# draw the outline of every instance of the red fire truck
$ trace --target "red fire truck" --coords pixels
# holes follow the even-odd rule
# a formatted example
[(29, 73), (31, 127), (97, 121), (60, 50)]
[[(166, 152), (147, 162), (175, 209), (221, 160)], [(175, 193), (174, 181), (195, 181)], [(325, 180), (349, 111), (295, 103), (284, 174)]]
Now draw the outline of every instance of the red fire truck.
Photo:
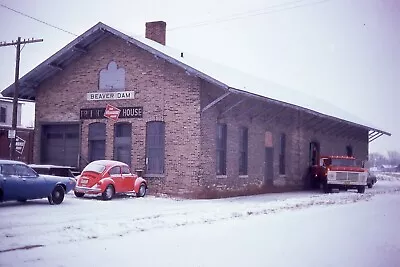
[(310, 176), (311, 187), (316, 188), (321, 187), (325, 193), (331, 192), (333, 188), (341, 190), (353, 189), (357, 189), (358, 193), (364, 193), (367, 182), (367, 172), (359, 161), (355, 157), (341, 156), (321, 156), (316, 165), (311, 166)]

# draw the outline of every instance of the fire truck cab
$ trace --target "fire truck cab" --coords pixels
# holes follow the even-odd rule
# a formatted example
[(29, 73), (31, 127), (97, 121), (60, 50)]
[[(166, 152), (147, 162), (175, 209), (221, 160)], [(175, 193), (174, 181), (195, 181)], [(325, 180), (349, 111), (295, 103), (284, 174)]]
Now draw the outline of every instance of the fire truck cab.
[(333, 188), (341, 190), (353, 189), (357, 189), (358, 193), (364, 193), (367, 182), (367, 172), (356, 158), (347, 156), (321, 156), (316, 165), (311, 166), (311, 174), (310, 172), (311, 186), (315, 188), (321, 187), (325, 193), (331, 192)]

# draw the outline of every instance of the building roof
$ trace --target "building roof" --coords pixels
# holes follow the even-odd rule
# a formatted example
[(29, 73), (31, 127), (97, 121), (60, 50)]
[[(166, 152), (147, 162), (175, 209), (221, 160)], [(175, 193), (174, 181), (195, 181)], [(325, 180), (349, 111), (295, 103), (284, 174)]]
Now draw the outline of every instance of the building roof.
[[(9, 97), (1, 97), (0, 95), (0, 103), (3, 102), (9, 103), (13, 103), (13, 99)], [(18, 104), (22, 104), (21, 105), (25, 103), (18, 102)]]
[[(384, 134), (390, 136), (391, 134), (323, 100), (315, 97), (251, 75), (239, 71), (235, 69), (217, 64), (211, 61), (190, 55), (176, 49), (162, 45), (154, 41), (141, 37), (131, 37), (109, 26), (100, 22), (68, 44), (63, 48), (47, 59), (25, 75), (20, 80), (20, 89), (19, 97), (24, 99), (35, 100), (36, 90), (41, 82), (58, 72), (63, 70), (67, 65), (86, 52), (93, 46), (108, 36), (113, 35), (144, 49), (153, 54), (185, 69), (188, 74), (197, 76), (219, 86), (232, 93), (243, 94), (271, 101), (321, 117), (328, 118), (370, 131), (369, 140), (372, 141)], [(13, 84), (2, 91), (3, 96), (13, 96)]]

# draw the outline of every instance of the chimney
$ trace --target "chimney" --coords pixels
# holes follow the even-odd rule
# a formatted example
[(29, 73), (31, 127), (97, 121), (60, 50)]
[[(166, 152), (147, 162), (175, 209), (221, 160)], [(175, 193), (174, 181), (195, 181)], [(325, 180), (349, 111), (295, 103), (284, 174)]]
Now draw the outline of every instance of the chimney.
[(162, 21), (155, 21), (153, 22), (148, 22), (145, 24), (146, 28), (146, 30), (145, 37), (152, 40), (157, 42), (163, 45), (165, 45), (166, 41), (166, 22)]

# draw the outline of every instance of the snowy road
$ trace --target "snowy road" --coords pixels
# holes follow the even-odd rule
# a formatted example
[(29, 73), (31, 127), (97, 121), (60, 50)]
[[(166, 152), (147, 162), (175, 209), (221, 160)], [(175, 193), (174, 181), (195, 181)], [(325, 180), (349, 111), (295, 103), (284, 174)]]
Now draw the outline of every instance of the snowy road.
[[(134, 263), (143, 266), (339, 266), (400, 266), (400, 232), (397, 225), (400, 221), (400, 213), (397, 208), (400, 204), (400, 177), (380, 175), (378, 183), (364, 194), (359, 194), (354, 191), (326, 194), (307, 192), (263, 195), (214, 200), (178, 200), (152, 197), (138, 198), (121, 198), (106, 202), (93, 199), (77, 199), (70, 193), (61, 206), (49, 206), (46, 200), (29, 201), (26, 205), (14, 202), (0, 204), (0, 213), (2, 217), (0, 224), (0, 266), (79, 266), (85, 264), (90, 266), (127, 265)], [(332, 250), (338, 255), (331, 255)], [(21, 249), (28, 246), (32, 249)]]

